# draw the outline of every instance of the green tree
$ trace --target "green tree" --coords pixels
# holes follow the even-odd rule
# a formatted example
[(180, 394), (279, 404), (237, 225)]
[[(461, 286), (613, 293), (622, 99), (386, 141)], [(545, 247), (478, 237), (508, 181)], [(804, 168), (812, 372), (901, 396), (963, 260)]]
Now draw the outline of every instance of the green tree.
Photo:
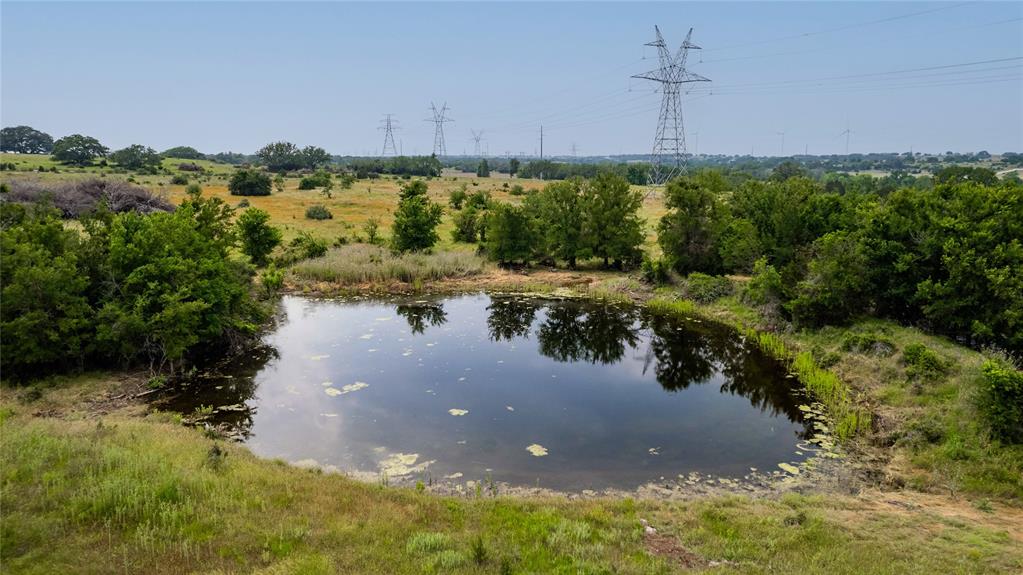
[(236, 223), (241, 241), (241, 248), (244, 253), (249, 256), (254, 264), (261, 266), (267, 263), (269, 254), (281, 243), (282, 235), (280, 230), (269, 224), (269, 213), (255, 208), (248, 208), (238, 218)]
[(74, 134), (59, 139), (54, 143), (52, 151), (53, 158), (61, 163), (84, 166), (90, 164), (94, 158), (106, 156), (109, 151), (106, 147), (102, 146), (99, 141), (94, 138), (78, 134)]
[(478, 164), (476, 172), (477, 176), (483, 178), (490, 177), (490, 168), (488, 163), (486, 159), (482, 159)]
[(443, 212), (442, 206), (431, 201), (427, 195), (427, 187), (424, 181), (415, 180), (403, 186), (400, 192), (400, 198), (392, 226), (392, 247), (399, 252), (428, 250), (435, 244), (438, 238), (436, 227), (440, 223)]
[(815, 326), (827, 324), (841, 324), (869, 310), (870, 306), (868, 272), (869, 263), (858, 237), (847, 232), (839, 231), (826, 234), (812, 245), (813, 257), (809, 264), (807, 276), (796, 286), (796, 297), (791, 303), (792, 316), (797, 323)]
[(27, 126), (17, 126), (15, 127), (6, 127), (0, 130), (0, 151), (27, 154), (46, 154), (52, 151), (54, 144), (53, 138), (48, 134)]
[(520, 166), (520, 161), (516, 158), (512, 158), (509, 162), (509, 174), (514, 177), (518, 173)]
[(717, 184), (696, 178), (685, 177), (669, 182), (665, 189), (665, 200), (668, 211), (661, 219), (658, 229), (658, 242), (673, 268), (684, 275), (696, 271), (713, 274), (721, 271), (721, 252), (720, 239), (728, 224), (727, 210), (715, 189)]
[(584, 236), (584, 225), (587, 215), (583, 194), (584, 183), (580, 178), (547, 184), (541, 191), (529, 194), (525, 202), (537, 221), (538, 236), (537, 241), (539, 252), (554, 258), (564, 260), (570, 268), (575, 268), (578, 259), (589, 257), (592, 253), (592, 246), (588, 245)]
[(806, 172), (800, 164), (794, 161), (788, 160), (776, 166), (771, 172), (770, 179), (776, 181), (785, 181), (794, 177), (806, 177)]
[(178, 146), (167, 149), (159, 155), (168, 158), (198, 160), (206, 159), (205, 155), (194, 148), (187, 146)]
[(18, 204), (2, 202), (0, 207), (3, 223), (0, 233), (0, 300), (0, 342), (4, 351), (0, 356), (0, 364), (6, 375), (38, 375), (38, 370), (61, 365), (79, 365), (90, 348), (93, 314), (87, 299), (88, 279), (82, 272), (78, 252), (78, 233), (66, 228), (56, 213), (38, 208), (29, 210)]
[(161, 161), (161, 157), (154, 149), (137, 144), (116, 151), (110, 154), (110, 160), (123, 167), (131, 170), (150, 169), (154, 169), (160, 166)]
[(229, 190), (232, 195), (243, 196), (266, 196), (271, 194), (271, 180), (268, 175), (259, 171), (252, 169), (239, 169), (234, 172), (229, 182)]
[(273, 182), (274, 190), (278, 193), (283, 193), (285, 190), (285, 179), (283, 175), (278, 173), (274, 176)]
[(301, 168), (306, 165), (303, 153), (298, 147), (289, 142), (281, 141), (268, 144), (256, 152), (256, 155), (269, 171), (275, 172), (293, 170)]
[(330, 163), (332, 156), (322, 148), (315, 146), (305, 146), (300, 152), (300, 158), (304, 168), (315, 169), (319, 167)]
[(642, 204), (642, 196), (637, 192), (633, 192), (625, 179), (615, 174), (604, 173), (589, 181), (584, 187), (582, 204), (585, 209), (583, 235), (589, 252), (603, 260), (605, 268), (612, 260), (617, 268), (627, 264), (638, 264), (641, 259), (640, 247), (643, 241), (642, 222), (637, 213)]
[(488, 257), (503, 264), (519, 262), (527, 265), (533, 253), (535, 238), (532, 219), (523, 207), (504, 203), (496, 203), (491, 209), (487, 219), (486, 245)]
[(468, 206), (463, 209), (456, 212), (452, 219), (454, 226), (452, 230), (452, 239), (457, 242), (471, 243), (476, 242), (482, 222), (481, 214), (479, 210), (473, 206)]

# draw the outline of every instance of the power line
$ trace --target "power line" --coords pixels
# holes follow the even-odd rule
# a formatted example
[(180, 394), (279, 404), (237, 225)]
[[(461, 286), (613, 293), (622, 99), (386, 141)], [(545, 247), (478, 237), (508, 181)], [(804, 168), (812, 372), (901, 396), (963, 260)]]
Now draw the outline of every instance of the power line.
[(390, 155), (394, 156), (398, 155), (393, 136), (393, 132), (399, 129), (395, 122), (392, 118), (394, 114), (386, 114), (384, 119), (381, 121), (383, 125), (377, 129), (385, 130), (384, 142), (381, 155), (384, 156)]
[(438, 157), (442, 157), (447, 155), (443, 129), (443, 123), (450, 122), (454, 120), (446, 117), (447, 108), (446, 101), (442, 106), (440, 110), (437, 109), (433, 102), (431, 102), (432, 117), (424, 120), (435, 124), (435, 134), (434, 139), (433, 154)]
[(709, 79), (688, 71), (686, 65), (689, 49), (701, 49), (691, 42), (692, 27), (674, 56), (670, 53), (658, 27), (655, 26), (655, 40), (646, 45), (657, 47), (661, 67), (632, 77), (659, 82), (662, 95), (662, 101), (652, 154), (652, 183), (661, 184), (685, 172), (686, 152), (684, 125), (680, 93), (682, 84), (697, 82), (709, 82)]

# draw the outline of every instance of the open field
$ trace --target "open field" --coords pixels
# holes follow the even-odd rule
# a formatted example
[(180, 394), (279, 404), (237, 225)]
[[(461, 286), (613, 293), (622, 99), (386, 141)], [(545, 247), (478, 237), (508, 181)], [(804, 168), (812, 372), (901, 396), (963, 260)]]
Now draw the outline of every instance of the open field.
[[(284, 193), (261, 197), (248, 197), (250, 205), (269, 212), (272, 224), (282, 227), (286, 241), (303, 231), (332, 242), (340, 236), (364, 235), (361, 227), (370, 217), (380, 221), (380, 234), (388, 238), (399, 189), (406, 180), (393, 176), (383, 176), (378, 179), (357, 180), (350, 189), (342, 190), (335, 186), (331, 199), (327, 199), (317, 190), (298, 190), (300, 177), (286, 177)], [(64, 166), (54, 162), (49, 156), (0, 153), (0, 162), (14, 162), (20, 171), (0, 173), (0, 181), (10, 178), (29, 178), (41, 181), (61, 181), (102, 175), (109, 178), (128, 179), (130, 175), (138, 184), (166, 197), (177, 205), (185, 196), (185, 186), (169, 184), (174, 174), (183, 174), (201, 185), (206, 194), (223, 199), (234, 206), (243, 198), (230, 195), (227, 185), (233, 166), (201, 160), (195, 162), (209, 171), (209, 178), (195, 179), (195, 173), (178, 171), (177, 165), (191, 160), (164, 159), (163, 163), (173, 174), (133, 175), (95, 166), (80, 168)], [(474, 174), (445, 170), (443, 177), (427, 179), (431, 199), (446, 207), (445, 215), (438, 230), (440, 238), (437, 249), (471, 251), (474, 246), (454, 242), (451, 238), (451, 210), (447, 207), (449, 193), (464, 186), (470, 192), (481, 190), (489, 191), (496, 200), (519, 203), (522, 196), (510, 195), (509, 189), (518, 184), (526, 190), (541, 188), (546, 182), (533, 179), (508, 178), (504, 173), (488, 178), (479, 178)], [(657, 222), (664, 211), (663, 201), (658, 194), (651, 194), (644, 202), (641, 212), (647, 233), (646, 250), (656, 250), (655, 231)], [(333, 219), (316, 221), (304, 218), (306, 207), (323, 204), (333, 213)], [(41, 166), (47, 170), (56, 166), (59, 172), (21, 172), (23, 168), (35, 169)], [(648, 188), (635, 186), (636, 190), (647, 194)]]

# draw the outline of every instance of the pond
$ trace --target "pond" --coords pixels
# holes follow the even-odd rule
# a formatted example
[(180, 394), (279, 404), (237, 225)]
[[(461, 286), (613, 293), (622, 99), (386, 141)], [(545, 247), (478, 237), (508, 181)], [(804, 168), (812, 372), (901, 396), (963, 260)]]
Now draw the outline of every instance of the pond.
[(387, 476), (389, 480), (458, 481), (487, 479), (519, 486), (537, 486), (566, 491), (633, 488), (658, 479), (692, 472), (739, 478), (754, 468), (775, 470), (780, 462), (799, 463), (804, 457), (797, 444), (811, 434), (800, 413), (801, 397), (783, 367), (731, 330), (713, 323), (660, 317), (633, 306), (515, 296), (471, 295), (454, 297), (376, 301), (319, 300), (292, 296), (283, 298), (283, 319), (262, 347), (245, 358), (204, 374), (162, 406), (231, 428), (257, 455), (330, 468), (366, 478)]

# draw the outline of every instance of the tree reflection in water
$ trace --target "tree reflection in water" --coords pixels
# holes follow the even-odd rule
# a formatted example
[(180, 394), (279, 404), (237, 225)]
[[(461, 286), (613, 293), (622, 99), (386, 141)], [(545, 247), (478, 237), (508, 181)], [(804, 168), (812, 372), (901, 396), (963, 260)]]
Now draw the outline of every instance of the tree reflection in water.
[(517, 337), (527, 338), (536, 315), (537, 310), (541, 308), (543, 304), (530, 300), (523, 300), (511, 298), (496, 298), (491, 298), (491, 302), (487, 309), (489, 313), (487, 321), (490, 339), (494, 341), (511, 340)]
[(430, 303), (432, 304), (404, 304), (396, 306), (395, 310), (398, 315), (404, 318), (407, 322), (413, 335), (423, 334), (427, 327), (434, 327), (446, 323), (447, 317), (442, 305)]

